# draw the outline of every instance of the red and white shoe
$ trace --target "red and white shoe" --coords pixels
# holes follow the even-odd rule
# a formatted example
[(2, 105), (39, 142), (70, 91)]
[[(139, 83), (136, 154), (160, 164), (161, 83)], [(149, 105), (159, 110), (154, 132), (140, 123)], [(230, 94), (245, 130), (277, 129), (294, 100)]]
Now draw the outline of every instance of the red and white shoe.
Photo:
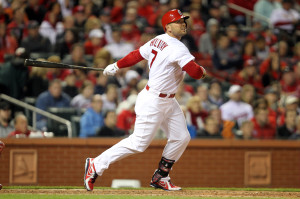
[(87, 190), (88, 191), (92, 191), (94, 186), (94, 183), (96, 179), (98, 176), (96, 172), (95, 167), (93, 162), (94, 158), (88, 158), (86, 159), (85, 168), (84, 181), (84, 185)]
[(171, 181), (169, 176), (162, 178), (157, 182), (153, 182), (151, 179), (150, 187), (151, 186), (155, 188), (159, 188), (167, 191), (176, 191), (181, 190), (181, 187), (175, 186)]

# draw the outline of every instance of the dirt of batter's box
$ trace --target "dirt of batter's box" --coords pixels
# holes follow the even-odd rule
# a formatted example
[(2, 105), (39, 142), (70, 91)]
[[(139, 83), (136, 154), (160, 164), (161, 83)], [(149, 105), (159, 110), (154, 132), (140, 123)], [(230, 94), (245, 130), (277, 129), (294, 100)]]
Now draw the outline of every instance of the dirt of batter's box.
[(91, 194), (102, 195), (132, 195), (155, 196), (162, 196), (166, 195), (173, 196), (182, 196), (205, 197), (258, 197), (256, 198), (263, 197), (273, 197), (296, 198), (300, 198), (300, 192), (288, 192), (266, 191), (240, 191), (218, 190), (185, 190), (170, 192), (156, 189), (152, 190), (145, 190), (123, 189), (96, 189), (92, 192), (88, 192), (84, 189), (1, 189), (0, 193), (27, 194), (34, 194), (57, 195), (87, 195)]

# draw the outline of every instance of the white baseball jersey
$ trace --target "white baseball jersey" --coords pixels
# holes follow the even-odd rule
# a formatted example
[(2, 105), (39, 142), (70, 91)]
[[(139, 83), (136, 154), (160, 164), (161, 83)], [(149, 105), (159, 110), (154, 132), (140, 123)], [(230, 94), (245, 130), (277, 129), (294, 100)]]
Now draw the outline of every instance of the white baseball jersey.
[(177, 39), (172, 37), (167, 34), (163, 34), (156, 37), (145, 44), (139, 49), (141, 56), (147, 60), (148, 60), (148, 65), (150, 70), (149, 75), (149, 79), (148, 83), (149, 87), (159, 92), (169, 94), (176, 93), (178, 86), (184, 77), (185, 73), (182, 69), (188, 62), (195, 59), (195, 57), (191, 55), (189, 51), (185, 45)]

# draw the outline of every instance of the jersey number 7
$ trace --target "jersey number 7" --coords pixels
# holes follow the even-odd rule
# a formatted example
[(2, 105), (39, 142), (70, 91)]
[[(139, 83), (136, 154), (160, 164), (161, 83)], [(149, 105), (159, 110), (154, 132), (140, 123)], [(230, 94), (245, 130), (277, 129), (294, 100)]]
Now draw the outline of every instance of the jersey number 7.
[(152, 49), (151, 53), (155, 54), (154, 55), (153, 59), (152, 60), (150, 66), (150, 70), (153, 63), (156, 58), (158, 52), (153, 49)]

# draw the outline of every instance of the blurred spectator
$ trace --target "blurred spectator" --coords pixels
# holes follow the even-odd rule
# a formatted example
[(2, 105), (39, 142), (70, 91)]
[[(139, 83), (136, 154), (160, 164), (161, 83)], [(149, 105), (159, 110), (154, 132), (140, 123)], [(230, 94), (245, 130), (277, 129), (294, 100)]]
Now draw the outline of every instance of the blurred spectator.
[(94, 93), (96, 94), (100, 94), (100, 95), (104, 94), (106, 90), (108, 77), (104, 75), (102, 74), (104, 73), (99, 73), (97, 79), (97, 81), (95, 87)]
[(278, 106), (277, 103), (278, 99), (279, 101), (280, 94), (278, 90), (278, 88), (277, 90), (274, 86), (270, 86), (266, 88), (264, 92), (264, 96), (263, 96), (267, 101), (268, 107), (274, 111), (277, 111)]
[(0, 21), (0, 63), (4, 63), (5, 59), (5, 55), (13, 55), (18, 46), (17, 39), (16, 41), (15, 37), (11, 36), (8, 34), (6, 34), (6, 23), (5, 25), (4, 21)]
[(299, 114), (296, 118), (296, 132), (289, 137), (289, 139), (300, 139), (300, 116)]
[(242, 62), (243, 64), (241, 57), (240, 52), (235, 49), (230, 47), (230, 41), (228, 37), (228, 36), (221, 34), (218, 38), (217, 45), (212, 58), (214, 66), (216, 69), (225, 71), (228, 73), (233, 73), (237, 71), (238, 69), (242, 67)]
[(81, 87), (80, 90), (80, 94), (76, 95), (71, 101), (71, 106), (80, 109), (84, 109), (89, 107), (90, 106), (94, 91), (94, 87), (93, 83), (89, 81), (85, 81)]
[(66, 56), (62, 61), (64, 63), (73, 65), (86, 66), (90, 66), (91, 64), (85, 59), (84, 55), (85, 53), (83, 44), (77, 43), (72, 46), (71, 54), (70, 56)]
[(254, 125), (250, 120), (246, 120), (242, 122), (240, 129), (240, 133), (239, 138), (246, 140), (248, 140), (253, 138), (252, 135), (254, 131)]
[(132, 92), (137, 92), (137, 84), (140, 77), (138, 73), (134, 70), (128, 70), (125, 75), (126, 87), (122, 88), (121, 93), (122, 91), (122, 99), (126, 99)]
[(31, 72), (30, 70), (29, 78), (26, 85), (26, 91), (25, 95), (29, 97), (34, 97), (34, 98), (38, 97), (39, 94), (48, 89), (48, 82), (49, 84), (47, 77), (47, 68), (37, 67), (32, 67)]
[(255, 42), (251, 40), (246, 40), (243, 44), (243, 46), (241, 48), (241, 53), (244, 64), (250, 59), (251, 60), (255, 60), (256, 58), (256, 53)]
[(232, 23), (227, 26), (226, 27), (226, 34), (228, 37), (230, 41), (230, 47), (236, 50), (236, 51), (240, 51), (241, 48), (243, 43), (244, 43), (243, 39), (244, 38), (239, 35), (239, 31), (238, 27), (236, 23)]
[(277, 9), (273, 10), (271, 14), (270, 19), (271, 22), (274, 27), (274, 32), (279, 36), (281, 40), (286, 40), (290, 42), (288, 43), (293, 43), (293, 40), (292, 35), (294, 31), (300, 20), (300, 14), (294, 9), (293, 8), (293, 4), (294, 4), (293, 0), (282, 0), (281, 5), (282, 3), (282, 7)]
[(116, 110), (117, 106), (118, 98), (118, 91), (116, 86), (112, 84), (108, 84), (110, 85), (107, 85), (107, 89), (105, 93), (105, 94), (102, 95), (103, 105), (103, 110), (104, 112), (108, 110)]
[(179, 86), (176, 93), (175, 97), (179, 104), (180, 105), (186, 105), (189, 99), (192, 95), (189, 92), (185, 91), (184, 86), (185, 82), (184, 84), (184, 81), (182, 81)]
[[(125, 101), (126, 104), (122, 105), (123, 106), (123, 110), (119, 110), (117, 117), (117, 127), (125, 132), (127, 133), (125, 134), (130, 134), (133, 132), (136, 116), (134, 108), (136, 101), (137, 95), (135, 94), (131, 94)], [(119, 109), (119, 105), (118, 108)]]
[[(266, 17), (267, 19), (271, 19), (270, 18), (272, 11), (276, 9), (281, 7), (281, 5), (278, 1), (274, 0), (258, 0), (254, 5), (254, 12), (261, 15)], [(255, 17), (255, 20), (260, 21), (261, 24), (266, 27), (269, 27), (269, 25), (265, 20), (261, 20), (258, 18), (256, 19)]]
[(76, 86), (76, 77), (74, 73), (70, 73), (72, 74), (67, 75), (64, 82), (65, 82), (65, 85), (63, 87), (63, 92), (64, 92), (70, 96), (72, 98), (74, 98), (79, 92), (78, 93), (78, 88)]
[[(143, 17), (138, 16), (137, 9), (138, 8), (133, 8), (127, 7), (124, 18), (123, 18), (121, 23), (128, 22), (130, 22), (134, 23), (134, 29), (139, 30), (143, 30), (148, 24), (147, 25), (147, 20)], [(132, 1), (127, 4), (129, 4), (136, 1)]]
[(232, 21), (228, 13), (227, 12), (227, 8), (225, 4), (225, 2), (222, 2), (218, 0), (212, 0), (208, 7), (208, 13), (210, 17), (215, 19), (219, 22), (220, 26), (225, 27), (227, 27)]
[(14, 55), (11, 60), (6, 62), (3, 66), (0, 67), (0, 86), (1, 92), (10, 96), (14, 98), (21, 99), (24, 97), (25, 90), (29, 72), (28, 67), (24, 67), (24, 61), (29, 58), (29, 54), (24, 47), (20, 47), (18, 48), (17, 48)]
[(188, 28), (190, 31), (190, 33), (193, 38), (196, 45), (199, 44), (200, 39), (202, 35), (203, 34), (204, 34), (206, 30), (205, 23), (202, 18), (201, 16), (202, 12), (200, 10), (204, 9), (203, 8), (200, 3), (198, 4), (191, 4), (190, 9), (190, 14), (184, 15), (186, 16), (190, 16), (191, 18), (192, 19), (187, 21), (191, 23), (189, 25), (188, 23)]
[(99, 49), (100, 49), (104, 46), (106, 42), (104, 38), (104, 33), (99, 29), (94, 29), (90, 31), (89, 35), (89, 39), (84, 43), (85, 53), (86, 54), (91, 55), (95, 55)]
[(237, 79), (233, 80), (238, 84), (242, 85), (249, 84), (253, 85), (259, 91), (261, 91), (263, 88), (261, 81), (261, 78), (256, 67), (254, 60), (250, 59), (248, 59), (245, 63), (243, 69), (239, 72), (238, 73), (235, 78)]
[(280, 82), (281, 88), (283, 93), (281, 94), (292, 95), (296, 95), (297, 93), (297, 89), (299, 86), (296, 78), (296, 74), (294, 72), (292, 68), (286, 67), (283, 72), (282, 77)]
[(208, 100), (210, 103), (211, 104), (216, 106), (219, 107), (224, 103), (224, 100), (222, 94), (222, 87), (221, 82), (217, 80), (214, 80), (210, 82), (209, 87), (208, 96)]
[(138, 10), (138, 15), (145, 18), (145, 19), (149, 19), (149, 18), (155, 11), (154, 7), (153, 6), (150, 1), (144, 0), (138, 0), (138, 5), (137, 12)]
[(293, 52), (293, 56), (291, 60), (291, 65), (297, 65), (298, 62), (300, 62), (300, 42), (297, 42), (294, 47)]
[(0, 104), (0, 137), (7, 137), (8, 134), (14, 130), (14, 128), (12, 124), (11, 123), (11, 109), (10, 104), (4, 101), (1, 101)]
[(216, 119), (210, 116), (209, 116), (205, 118), (204, 127), (204, 129), (200, 131), (200, 132), (197, 137), (204, 138), (222, 138), (222, 136), (220, 130), (220, 125)]
[(116, 137), (123, 136), (125, 135), (125, 131), (122, 130), (117, 127), (116, 128), (117, 118), (115, 111), (111, 110), (109, 111), (107, 111), (104, 116), (104, 124), (97, 133), (97, 136), (102, 137)]
[(111, 54), (106, 48), (100, 48), (102, 49), (98, 50), (94, 57), (93, 63), (94, 61), (94, 67), (99, 68), (104, 68), (108, 65), (112, 63), (113, 63), (112, 55)]
[(59, 3), (61, 7), (61, 13), (63, 17), (66, 17), (72, 15), (72, 10), (74, 2), (69, 0), (58, 0)]
[(255, 41), (256, 57), (257, 61), (260, 63), (264, 60), (268, 58), (270, 51), (270, 49), (266, 42), (266, 40), (263, 36), (259, 36)]
[(39, 32), (39, 25), (37, 21), (29, 21), (27, 28), (28, 28), (28, 36), (23, 38), (20, 46), (23, 47), (31, 53), (44, 53), (52, 51), (51, 46), (51, 44), (48, 38), (41, 36), (41, 34)]
[[(95, 29), (98, 29), (102, 31), (101, 28), (101, 23), (98, 18), (97, 18), (94, 16), (90, 17), (89, 17), (86, 22), (85, 25), (84, 30), (85, 28), (85, 38), (84, 38), (86, 42), (86, 39), (88, 39), (90, 32)], [(104, 38), (104, 34), (102, 34), (103, 36)]]
[(197, 87), (196, 97), (197, 95), (200, 99), (202, 108), (206, 111), (210, 111), (212, 104), (209, 100), (208, 95), (208, 89), (206, 85), (202, 84)]
[(77, 32), (75, 30), (71, 29), (66, 29), (68, 30), (65, 30), (63, 37), (57, 40), (56, 44), (54, 48), (54, 52), (58, 53), (61, 59), (62, 59), (67, 55), (71, 53), (71, 50), (74, 44), (78, 42)]
[(75, 20), (75, 24), (74, 22), (75, 27), (78, 32), (79, 40), (82, 41), (85, 39), (85, 33), (84, 29), (87, 18), (85, 14), (84, 13), (84, 7), (82, 5), (78, 5), (73, 8), (72, 13)]
[(256, 91), (254, 86), (250, 84), (245, 84), (242, 88), (241, 93), (241, 97), (242, 101), (252, 106), (252, 108), (256, 97)]
[(64, 29), (63, 22), (62, 24), (62, 19), (60, 5), (58, 2), (52, 2), (48, 12), (47, 12), (45, 17), (41, 24), (39, 31), (42, 36), (49, 39), (51, 43), (52, 47), (53, 46), (56, 44), (57, 40), (57, 35), (62, 33)]
[(121, 24), (121, 40), (123, 40), (125, 42), (129, 42), (133, 44), (135, 48), (137, 47), (141, 36), (140, 30), (138, 29), (134, 23), (135, 22), (128, 21), (126, 21)]
[[(49, 68), (47, 74), (47, 79), (50, 81), (55, 79), (59, 79), (63, 81), (66, 77), (67, 76), (71, 73), (71, 70), (69, 69), (53, 68)], [(47, 60), (47, 61), (56, 63), (60, 63), (61, 61), (60, 57), (56, 55), (54, 55), (50, 56)]]
[(65, 34), (67, 30), (73, 30), (76, 34), (77, 39), (79, 39), (79, 35), (77, 34), (79, 30), (76, 29), (75, 24), (75, 20), (73, 16), (67, 16), (63, 18), (63, 30), (62, 32), (57, 34), (56, 39), (57, 42), (64, 38)]
[[(36, 107), (45, 111), (46, 111), (51, 107), (55, 107), (60, 108), (65, 107), (69, 107), (71, 99), (67, 94), (62, 91), (62, 87), (61, 82), (59, 79), (55, 79), (50, 82), (50, 83), (47, 91), (45, 91), (39, 95), (36, 101)], [(45, 131), (47, 127), (47, 118), (39, 114), (37, 114), (37, 129)]]
[(275, 138), (276, 130), (276, 126), (272, 125), (269, 121), (268, 113), (268, 109), (262, 108), (257, 108), (255, 111), (255, 115), (252, 119), (252, 121), (254, 125), (254, 129), (253, 136), (254, 138), (263, 139), (273, 139)]
[(219, 29), (219, 24), (217, 20), (212, 18), (207, 21), (206, 29), (206, 33), (202, 34), (200, 38), (198, 48), (200, 53), (201, 53), (205, 55), (213, 55), (215, 49), (217, 45), (217, 36)]
[(123, 15), (123, 10), (125, 6), (123, 1), (121, 0), (113, 0), (113, 6), (111, 10), (110, 16), (111, 20), (111, 22), (115, 24), (119, 24), (123, 18), (124, 14)]
[[(278, 125), (277, 124), (277, 115), (278, 115), (276, 111), (278, 110), (274, 111), (270, 106), (269, 108), (268, 103), (266, 99), (264, 98), (260, 98), (256, 100), (255, 100), (253, 104), (253, 108), (254, 110), (257, 109), (268, 109), (268, 119), (270, 124), (274, 126)], [(271, 92), (273, 91), (269, 91), (267, 92)]]
[(27, 28), (28, 20), (25, 12), (23, 7), (19, 7), (14, 10), (13, 11), (13, 19), (7, 26), (7, 30), (6, 34), (13, 36), (17, 41), (20, 45), (22, 39), (26, 37), (28, 33)]
[(262, 75), (262, 83), (264, 87), (266, 87), (270, 85), (273, 81), (277, 81), (280, 80), (282, 73), (287, 64), (281, 60), (280, 61), (279, 56), (277, 52), (272, 52), (268, 58), (262, 62), (260, 66), (259, 65), (260, 73), (261, 77)]
[(121, 32), (119, 29), (115, 28), (112, 33), (113, 43), (106, 45), (105, 48), (106, 49), (109, 51), (112, 56), (112, 58), (116, 60), (121, 58), (122, 57), (126, 56), (127, 54), (133, 50), (134, 50), (134, 46), (132, 43), (128, 42), (127, 43), (123, 41), (122, 42), (121, 36)]
[(103, 125), (104, 123), (104, 119), (102, 113), (102, 107), (103, 103), (101, 95), (97, 94), (93, 96), (91, 104), (91, 107), (88, 108), (82, 116), (80, 120), (80, 134), (79, 136), (83, 138), (96, 136), (98, 134), (97, 133)]
[(187, 107), (186, 116), (187, 123), (188, 125), (192, 125), (196, 127), (197, 132), (200, 132), (204, 127), (204, 121), (205, 119), (208, 115), (207, 111), (204, 110), (201, 104), (201, 101), (199, 96), (192, 96), (188, 101), (186, 107)]
[(101, 25), (104, 31), (105, 37), (108, 44), (112, 43), (113, 42), (112, 33), (112, 27), (110, 17), (110, 10), (108, 8), (104, 8), (99, 14), (99, 18), (101, 23)]
[(248, 104), (241, 101), (241, 93), (242, 87), (238, 85), (233, 85), (229, 88), (228, 95), (230, 99), (230, 100), (222, 105), (220, 107), (222, 114), (222, 120), (225, 121), (231, 121), (235, 122), (239, 126), (241, 125), (243, 121), (248, 120), (250, 120), (253, 116), (253, 111), (252, 107)]
[(40, 25), (42, 23), (42, 19), (43, 20), (46, 13), (46, 9), (43, 4), (39, 4), (39, 0), (28, 0), (27, 7), (26, 5), (25, 11), (27, 16), (29, 20), (33, 21), (37, 21)]
[(297, 131), (296, 126), (297, 110), (287, 110), (285, 113), (285, 120), (284, 125), (280, 126), (277, 130), (277, 132), (278, 138), (283, 139), (287, 139), (293, 135)]
[(26, 116), (22, 114), (17, 114), (14, 120), (14, 122), (15, 130), (9, 133), (7, 137), (10, 138), (20, 138), (29, 137), (29, 136), (31, 132), (28, 128), (28, 122)]

